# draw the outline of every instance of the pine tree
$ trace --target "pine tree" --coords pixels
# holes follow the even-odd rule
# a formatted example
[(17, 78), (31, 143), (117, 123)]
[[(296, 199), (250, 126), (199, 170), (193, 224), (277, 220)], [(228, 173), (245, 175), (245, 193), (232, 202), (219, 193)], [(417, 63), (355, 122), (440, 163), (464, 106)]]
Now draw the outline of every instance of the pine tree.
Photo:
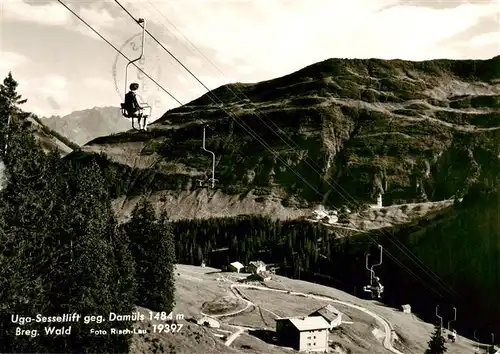
[[(128, 237), (122, 226), (118, 226), (117, 222), (113, 220), (110, 230), (113, 243), (114, 257), (114, 263), (113, 282), (116, 286), (114, 296), (114, 303), (113, 307), (115, 313), (124, 314), (135, 312), (135, 301), (137, 286), (135, 276), (135, 262), (130, 251), (130, 246)], [(128, 346), (133, 335), (127, 335), (126, 342), (122, 340), (121, 336), (112, 336), (115, 343), (110, 343), (116, 352), (128, 352)], [(132, 323), (125, 321), (115, 322), (114, 327), (118, 329), (124, 329), (131, 328)]]
[(159, 285), (164, 288), (159, 290), (164, 294), (160, 300), (159, 298), (159, 306), (163, 306), (165, 312), (171, 312), (175, 305), (175, 265), (176, 261), (174, 236), (172, 230), (172, 223), (170, 222), (166, 213), (161, 213), (159, 221), (159, 234), (163, 236), (162, 244), (163, 246), (164, 263), (162, 267), (157, 270), (161, 273), (162, 282)]
[(8, 133), (7, 128), (11, 122), (16, 120), (16, 118), (22, 119), (27, 117), (29, 114), (23, 112), (18, 106), (27, 102), (27, 99), (23, 99), (21, 95), (17, 92), (18, 82), (13, 77), (10, 71), (7, 76), (0, 85), (0, 132), (1, 136), (0, 141), (0, 145), (3, 151), (6, 142), (5, 139)]
[(174, 277), (175, 247), (172, 236), (170, 223), (164, 214), (158, 221), (152, 204), (144, 198), (136, 207), (132, 213), (132, 217), (126, 228), (128, 234), (130, 239), (130, 245), (137, 267), (137, 273), (136, 273), (138, 288), (137, 294), (138, 304), (149, 308), (155, 311), (161, 311), (170, 312), (173, 307), (174, 281)]
[(64, 209), (59, 226), (55, 228), (54, 235), (59, 245), (58, 254), (47, 277), (46, 282), (50, 288), (50, 313), (59, 314), (75, 312), (82, 315), (101, 315), (105, 317), (103, 322), (84, 323), (83, 318), (78, 323), (71, 323), (72, 331), (68, 336), (49, 336), (38, 339), (46, 348), (42, 351), (61, 352), (112, 352), (128, 350), (128, 338), (124, 336), (98, 336), (89, 332), (90, 328), (109, 331), (111, 327), (116, 327), (130, 324), (121, 324), (107, 321), (110, 312), (117, 312), (117, 297), (122, 295), (116, 280), (116, 267), (112, 242), (112, 236), (114, 225), (110, 199), (101, 173), (97, 165), (87, 167), (69, 166), (64, 171), (67, 176), (65, 192)]
[[(43, 277), (46, 270), (47, 260), (54, 256), (49, 244), (54, 210), (58, 207), (58, 185), (49, 171), (57, 161), (53, 156), (46, 156), (30, 134), (22, 130), (18, 122), (12, 122), (11, 147), (4, 161), (9, 171), (10, 177), (1, 195), (2, 200), (0, 214), (1, 225), (0, 242), (2, 248), (0, 259), (0, 313), (29, 314), (46, 313), (49, 303)], [(9, 321), (5, 325), (1, 343), (3, 351), (39, 351), (36, 338), (14, 335), (15, 325)]]
[[(116, 226), (107, 189), (99, 168), (95, 164), (87, 168), (72, 165), (61, 159), (58, 153), (45, 154), (21, 118), (27, 116), (16, 105), (26, 102), (16, 92), (17, 84), (10, 74), (0, 88), (0, 123), (14, 116), (9, 125), (9, 147), (3, 157), (9, 176), (6, 186), (0, 193), (0, 314), (40, 315), (50, 316), (76, 312), (82, 315), (108, 315), (111, 311), (119, 313), (129, 313), (133, 311), (134, 292), (133, 265), (127, 242)], [(8, 318), (0, 321), (2, 337), (0, 341), (0, 352), (129, 352), (129, 336), (97, 336), (89, 332), (89, 328), (109, 330), (110, 326), (129, 329), (132, 324), (127, 322), (109, 323), (105, 317), (104, 323), (83, 323), (83, 318), (77, 323), (56, 323), (54, 327), (72, 326), (71, 336), (46, 336), (43, 330), (47, 323), (26, 325), (23, 329), (36, 329), (39, 333), (38, 337), (16, 336), (14, 330), (18, 326)]]
[(8, 107), (2, 107), (2, 109), (15, 109), (16, 106), (26, 103), (27, 99), (22, 98), (22, 96), (17, 91), (18, 83), (13, 77), (10, 71), (5, 79), (4, 78), (3, 84), (0, 84), (0, 104), (4, 105), (5, 103)]
[(130, 249), (136, 265), (137, 301), (137, 305), (146, 306), (149, 304), (149, 292), (148, 285), (152, 282), (150, 270), (152, 268), (155, 261), (153, 254), (156, 246), (151, 244), (156, 230), (155, 224), (157, 222), (153, 206), (145, 200), (141, 200), (136, 206), (132, 212), (132, 216), (129, 222), (125, 225), (125, 229), (130, 242)]
[(442, 335), (442, 331), (441, 327), (439, 323), (436, 323), (435, 328), (435, 330), (429, 342), (428, 343), (428, 348), (425, 352), (425, 354), (443, 354), (448, 350), (445, 346), (445, 340), (443, 336)]

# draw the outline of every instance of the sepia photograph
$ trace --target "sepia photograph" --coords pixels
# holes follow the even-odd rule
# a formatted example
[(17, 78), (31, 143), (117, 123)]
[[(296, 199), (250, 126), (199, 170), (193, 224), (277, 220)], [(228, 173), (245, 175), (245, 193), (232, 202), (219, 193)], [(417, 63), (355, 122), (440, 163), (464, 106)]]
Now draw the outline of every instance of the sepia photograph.
[(0, 0), (0, 353), (247, 354), (326, 353), (335, 354), (500, 354), (500, 0)]

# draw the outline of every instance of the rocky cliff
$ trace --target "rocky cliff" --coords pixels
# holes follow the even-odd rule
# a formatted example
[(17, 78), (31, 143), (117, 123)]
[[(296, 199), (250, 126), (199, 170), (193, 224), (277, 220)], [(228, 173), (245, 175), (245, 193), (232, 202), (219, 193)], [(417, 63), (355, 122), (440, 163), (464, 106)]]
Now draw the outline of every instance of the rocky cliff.
[[(378, 194), (382, 194), (384, 205), (441, 200), (463, 195), (471, 184), (491, 185), (499, 173), (500, 151), (500, 56), (487, 60), (438, 60), (418, 62), (370, 59), (366, 60), (332, 59), (317, 63), (284, 77), (254, 84), (233, 84), (223, 86), (181, 107), (169, 111), (152, 125), (147, 133), (129, 132), (98, 138), (90, 142), (76, 156), (87, 159), (94, 153), (103, 153), (114, 162), (114, 178), (119, 178), (124, 185), (117, 194), (121, 196), (147, 192), (166, 208), (172, 211), (174, 217), (218, 216), (245, 213), (265, 213), (277, 216), (300, 216), (303, 211), (319, 203), (331, 208), (347, 204), (372, 203)], [(202, 127), (206, 123), (206, 148), (216, 154), (216, 190), (196, 190), (196, 180), (211, 174), (211, 155), (202, 150)], [(119, 208), (131, 209), (134, 199), (122, 199)]]

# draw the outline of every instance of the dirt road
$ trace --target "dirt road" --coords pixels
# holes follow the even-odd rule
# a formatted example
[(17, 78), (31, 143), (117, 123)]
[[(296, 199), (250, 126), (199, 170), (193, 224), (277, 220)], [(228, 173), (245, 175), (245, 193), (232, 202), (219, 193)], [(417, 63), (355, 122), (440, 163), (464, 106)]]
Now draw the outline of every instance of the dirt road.
[[(380, 323), (382, 324), (385, 332), (385, 336), (383, 344), (386, 349), (396, 354), (404, 354), (392, 346), (392, 330), (391, 326), (387, 320), (367, 309), (361, 306), (356, 305), (338, 300), (336, 300), (326, 296), (302, 293), (285, 290), (275, 289), (254, 285), (234, 283), (230, 285), (231, 292), (239, 299), (246, 302), (246, 306), (239, 310), (223, 314), (213, 315), (209, 315), (201, 312), (201, 315), (216, 319), (217, 318), (234, 316), (247, 310), (250, 306), (259, 307), (251, 301), (243, 297), (236, 288), (244, 288), (275, 292), (286, 293), (291, 295), (308, 297), (319, 300), (332, 302), (340, 304), (344, 306), (350, 307), (362, 312), (372, 317)], [(237, 330), (228, 337), (225, 343), (226, 346), (230, 346), (245, 330), (252, 329), (259, 329), (257, 328), (252, 328), (233, 325), (229, 325)]]
[[(392, 346), (392, 330), (390, 325), (387, 320), (367, 309), (363, 307), (349, 303), (338, 300), (333, 299), (329, 297), (325, 296), (310, 294), (277, 289), (273, 289), (265, 287), (252, 285), (242, 284), (231, 284), (231, 288), (247, 288), (259, 290), (286, 293), (297, 296), (303, 296), (320, 300), (333, 302), (349, 307), (356, 309), (372, 317), (381, 323), (384, 328), (385, 332), (385, 336), (383, 344), (385, 348), (393, 353), (398, 354), (404, 354)], [(242, 300), (247, 301), (249, 300), (244, 299), (236, 292), (235, 292)], [(239, 334), (234, 338), (235, 340)]]

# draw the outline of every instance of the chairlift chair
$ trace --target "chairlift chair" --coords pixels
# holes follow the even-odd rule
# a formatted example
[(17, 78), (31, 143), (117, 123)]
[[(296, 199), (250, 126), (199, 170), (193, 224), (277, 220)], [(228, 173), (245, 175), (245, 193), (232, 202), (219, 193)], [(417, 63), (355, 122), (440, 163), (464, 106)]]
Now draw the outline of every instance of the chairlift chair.
[(217, 182), (218, 184), (218, 179), (214, 179), (214, 183), (212, 183), (212, 178), (207, 178), (209, 179), (196, 179), (197, 183), (196, 187), (199, 188), (212, 188)]
[[(146, 130), (146, 119), (151, 117), (152, 112), (152, 108), (149, 104), (145, 103), (140, 103), (141, 109), (139, 109), (137, 113), (133, 115), (129, 115), (125, 103), (121, 103), (121, 113), (124, 118), (130, 118), (132, 123), (132, 128), (135, 130)], [(125, 73), (125, 93), (128, 89), (128, 69), (130, 65), (139, 60), (143, 57), (144, 53), (145, 31), (145, 19), (140, 18), (136, 21), (142, 25), (142, 32), (141, 53), (139, 57), (135, 59), (129, 61), (126, 66)], [(135, 127), (134, 122), (134, 118), (138, 118), (138, 128)], [(144, 125), (141, 129), (140, 124), (140, 119), (144, 119)], [(149, 110), (148, 114), (144, 114), (144, 108)]]
[[(378, 282), (378, 277), (376, 277), (373, 268), (381, 265), (382, 263), (383, 246), (379, 245), (378, 246), (380, 250), (380, 260), (378, 263), (374, 264), (370, 267), (368, 262), (369, 256), (368, 252), (365, 256), (366, 262), (366, 268), (370, 273), (370, 281), (369, 285), (365, 285), (363, 288), (364, 291), (370, 293), (372, 299), (378, 298), (379, 300), (381, 297), (381, 295), (384, 291), (384, 287), (379, 283)], [(374, 279), (377, 278), (377, 281), (378, 285), (374, 285)]]

